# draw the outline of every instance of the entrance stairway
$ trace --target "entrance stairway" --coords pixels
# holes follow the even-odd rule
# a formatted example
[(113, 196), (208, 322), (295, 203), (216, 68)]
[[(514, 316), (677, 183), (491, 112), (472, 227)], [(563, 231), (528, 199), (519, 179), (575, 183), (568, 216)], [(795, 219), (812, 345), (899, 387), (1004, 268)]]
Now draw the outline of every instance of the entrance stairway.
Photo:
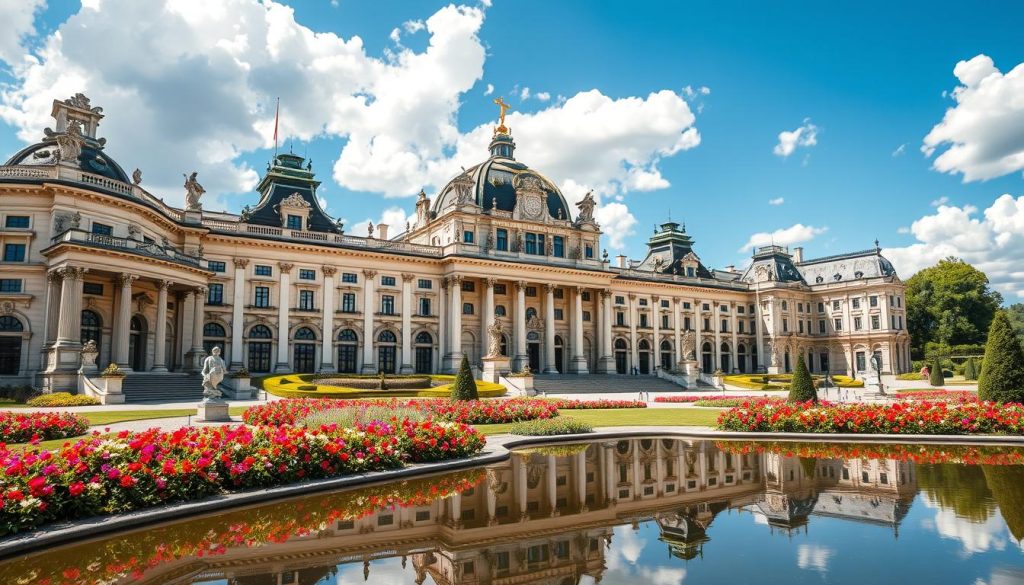
[(534, 375), (534, 388), (538, 393), (551, 394), (592, 393), (638, 393), (642, 391), (649, 392), (676, 392), (686, 390), (680, 386), (667, 380), (650, 375), (588, 374), (584, 375), (567, 374), (563, 375)]
[(178, 373), (166, 373), (132, 372), (127, 375), (122, 385), (122, 390), (128, 403), (197, 402), (203, 399), (202, 377), (196, 374)]

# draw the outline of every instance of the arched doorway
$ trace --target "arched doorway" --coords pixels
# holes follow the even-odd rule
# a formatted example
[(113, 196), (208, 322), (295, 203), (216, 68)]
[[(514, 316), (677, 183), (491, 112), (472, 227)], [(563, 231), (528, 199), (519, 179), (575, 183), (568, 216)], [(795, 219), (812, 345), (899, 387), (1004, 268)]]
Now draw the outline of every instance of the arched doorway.
[(209, 322), (204, 325), (203, 334), (203, 346), (207, 355), (211, 355), (213, 347), (219, 347), (221, 352), (222, 357), (227, 355), (225, 346), (227, 334), (224, 326), (215, 322)]
[(145, 371), (146, 345), (147, 335), (145, 318), (140, 315), (134, 315), (130, 321), (129, 352), (129, 367), (135, 371)]
[(0, 375), (18, 375), (20, 371), (24, 326), (18, 318), (10, 315), (0, 316)]
[(628, 345), (626, 341), (620, 338), (615, 340), (614, 347), (616, 369), (616, 373), (621, 374), (626, 374), (628, 369)]
[(509, 350), (508, 352), (509, 345), (509, 337), (503, 333), (501, 337), (500, 348), (500, 353), (502, 356), (509, 357)]
[(257, 325), (251, 328), (248, 337), (251, 341), (248, 344), (248, 364), (247, 369), (251, 372), (269, 372), (271, 368), (271, 342), (273, 335), (270, 329), (264, 325)]
[(298, 373), (313, 373), (316, 369), (316, 333), (307, 327), (302, 327), (295, 331), (294, 337), (295, 343), (294, 345), (293, 366), (294, 371)]
[(747, 373), (747, 352), (745, 344), (738, 344), (737, 351), (737, 367), (740, 373)]
[(646, 339), (642, 339), (638, 343), (639, 374), (650, 374), (651, 360), (650, 351), (651, 349), (650, 344)]
[(660, 358), (659, 362), (661, 370), (672, 371), (672, 344), (667, 340), (663, 340), (660, 345)]
[(556, 335), (554, 339), (555, 360), (554, 364), (559, 373), (563, 373), (566, 371), (564, 365), (564, 353), (565, 355), (563, 337)]
[(723, 342), (720, 347), (721, 355), (721, 370), (727, 374), (731, 372), (731, 348), (727, 343)]
[(540, 364), (540, 346), (539, 335), (536, 331), (532, 331), (527, 334), (527, 345), (528, 363), (531, 371), (538, 373), (541, 371)]
[(383, 330), (378, 335), (378, 372), (389, 374), (397, 373), (397, 361), (396, 357), (397, 351), (397, 337), (394, 332), (387, 330)]
[[(102, 325), (101, 317), (95, 311), (86, 309), (81, 312), (80, 332), (81, 342), (84, 344), (89, 341), (93, 341), (96, 345), (97, 351), (101, 351)], [(96, 364), (104, 364), (101, 354), (97, 356)]]
[(355, 331), (351, 329), (343, 329), (338, 336), (338, 363), (337, 368), (340, 373), (356, 373), (358, 370), (357, 356), (358, 358), (358, 337)]
[(713, 351), (711, 343), (707, 342), (704, 342), (701, 347), (702, 361), (702, 371), (706, 373), (711, 373), (713, 370)]
[(420, 374), (428, 374), (432, 373), (433, 361), (433, 340), (430, 332), (422, 331), (415, 336), (415, 373)]

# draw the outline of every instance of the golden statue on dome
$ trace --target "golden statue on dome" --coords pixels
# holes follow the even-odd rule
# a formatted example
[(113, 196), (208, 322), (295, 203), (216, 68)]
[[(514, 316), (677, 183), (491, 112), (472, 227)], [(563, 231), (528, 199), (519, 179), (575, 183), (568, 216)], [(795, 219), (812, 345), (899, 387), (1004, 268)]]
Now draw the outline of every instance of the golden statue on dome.
[(505, 126), (505, 116), (507, 110), (511, 109), (510, 105), (504, 102), (502, 97), (494, 99), (494, 103), (499, 106), (499, 125), (495, 128), (494, 133), (495, 135), (500, 134), (510, 134), (510, 129)]

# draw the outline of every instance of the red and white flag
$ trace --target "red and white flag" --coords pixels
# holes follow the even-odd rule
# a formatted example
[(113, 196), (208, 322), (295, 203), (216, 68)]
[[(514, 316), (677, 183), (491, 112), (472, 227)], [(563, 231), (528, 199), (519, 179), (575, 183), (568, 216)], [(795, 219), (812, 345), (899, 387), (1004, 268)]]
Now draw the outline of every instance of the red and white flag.
[(275, 119), (274, 132), (273, 137), (275, 145), (275, 152), (276, 154), (278, 143), (278, 136), (279, 114), (280, 99), (278, 96), (275, 114)]

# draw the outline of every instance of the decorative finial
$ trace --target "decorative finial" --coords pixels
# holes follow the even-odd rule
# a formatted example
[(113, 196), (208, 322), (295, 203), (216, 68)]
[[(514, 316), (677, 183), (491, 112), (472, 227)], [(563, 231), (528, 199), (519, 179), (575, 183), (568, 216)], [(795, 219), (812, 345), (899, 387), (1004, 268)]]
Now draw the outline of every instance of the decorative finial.
[(501, 96), (493, 101), (499, 108), (499, 125), (495, 128), (494, 133), (495, 135), (500, 134), (510, 134), (510, 129), (505, 126), (505, 121), (506, 111), (512, 107), (503, 101)]
[(874, 243), (876, 251), (878, 251), (880, 250), (879, 241), (877, 238), (874, 241)]

